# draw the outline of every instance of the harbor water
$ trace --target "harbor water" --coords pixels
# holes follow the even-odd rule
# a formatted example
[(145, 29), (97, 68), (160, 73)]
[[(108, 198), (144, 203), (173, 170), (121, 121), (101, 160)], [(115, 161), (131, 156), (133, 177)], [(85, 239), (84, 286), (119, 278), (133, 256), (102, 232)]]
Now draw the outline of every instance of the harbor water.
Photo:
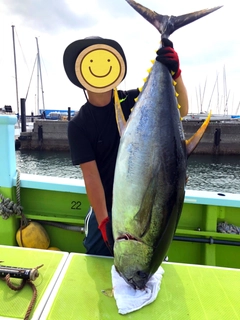
[[(188, 158), (188, 168), (187, 172), (188, 178), (186, 189), (193, 190), (201, 190), (225, 193), (240, 193), (240, 155), (229, 156), (221, 155), (222, 156), (210, 155), (193, 155)], [(16, 153), (17, 168), (23, 173), (42, 175), (57, 177), (63, 177), (76, 179), (83, 178), (79, 166), (73, 166), (71, 162), (70, 153), (66, 152), (29, 151), (18, 150)]]

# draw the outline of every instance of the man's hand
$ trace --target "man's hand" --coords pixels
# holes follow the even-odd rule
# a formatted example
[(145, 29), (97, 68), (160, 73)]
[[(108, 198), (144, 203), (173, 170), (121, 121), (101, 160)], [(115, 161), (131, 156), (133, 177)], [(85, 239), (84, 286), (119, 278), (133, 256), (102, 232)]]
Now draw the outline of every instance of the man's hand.
[(169, 70), (172, 75), (173, 79), (177, 79), (180, 76), (181, 72), (179, 58), (177, 53), (173, 48), (173, 44), (169, 39), (165, 38), (163, 38), (162, 41), (162, 47), (157, 51), (157, 55), (156, 60), (165, 65)]
[(111, 222), (109, 218), (110, 217), (106, 217), (99, 225), (98, 228), (101, 232), (103, 239), (109, 250), (112, 255), (113, 255), (113, 247), (114, 243), (112, 231), (112, 227)]

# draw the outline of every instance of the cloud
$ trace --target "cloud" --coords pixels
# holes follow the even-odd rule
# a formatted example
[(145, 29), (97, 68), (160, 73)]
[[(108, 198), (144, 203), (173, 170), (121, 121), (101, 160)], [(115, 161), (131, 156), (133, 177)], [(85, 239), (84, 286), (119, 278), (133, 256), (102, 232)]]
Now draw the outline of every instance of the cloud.
[(4, 0), (3, 2), (6, 6), (7, 14), (15, 15), (19, 16), (26, 26), (37, 29), (44, 32), (56, 32), (64, 28), (74, 29), (77, 28), (86, 28), (92, 26), (96, 24), (97, 20), (95, 16), (90, 13), (92, 12), (82, 14), (80, 10), (76, 12), (72, 11), (66, 1), (62, 0), (55, 1), (53, 0), (44, 1), (40, 0), (26, 0), (22, 1), (14, 0)]
[(100, 0), (102, 1), (98, 1), (98, 2), (100, 5), (98, 9), (99, 10), (107, 11), (103, 8), (107, 8), (107, 10), (112, 17), (121, 17), (119, 16), (126, 17), (131, 17), (135, 15), (135, 14), (134, 10), (130, 9), (129, 10), (127, 9), (131, 7), (129, 5), (126, 1), (120, 0), (114, 0), (116, 1), (110, 0)]

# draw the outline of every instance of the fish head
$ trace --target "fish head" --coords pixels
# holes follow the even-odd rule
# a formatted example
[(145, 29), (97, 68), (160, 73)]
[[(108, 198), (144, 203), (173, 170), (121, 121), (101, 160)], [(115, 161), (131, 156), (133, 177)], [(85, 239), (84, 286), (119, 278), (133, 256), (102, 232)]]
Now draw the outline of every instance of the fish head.
[(135, 239), (116, 239), (114, 245), (114, 264), (116, 269), (119, 274), (129, 285), (135, 289), (144, 289), (148, 281), (152, 274), (151, 269), (151, 263), (153, 255), (153, 248), (142, 242)]

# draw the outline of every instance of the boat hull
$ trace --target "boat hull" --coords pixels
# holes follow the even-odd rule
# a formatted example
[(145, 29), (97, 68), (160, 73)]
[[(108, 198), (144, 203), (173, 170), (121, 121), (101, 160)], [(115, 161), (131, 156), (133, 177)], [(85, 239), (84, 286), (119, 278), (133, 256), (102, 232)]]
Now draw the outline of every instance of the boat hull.
[[(206, 265), (235, 268), (240, 268), (240, 259), (235, 259), (239, 255), (240, 239), (240, 235), (234, 234), (221, 233), (217, 232), (217, 223), (226, 221), (240, 227), (240, 195), (229, 194), (221, 195), (215, 192), (195, 191), (187, 190), (186, 193), (181, 216), (174, 238), (167, 254), (170, 261), (184, 263)], [(50, 236), (51, 246), (57, 247), (64, 251), (73, 252), (85, 253), (85, 249), (82, 243), (85, 236), (84, 229), (84, 218), (87, 213), (89, 205), (83, 181), (78, 181), (71, 185), (71, 179), (61, 178), (56, 178), (54, 183), (50, 177), (36, 176), (26, 174), (22, 174), (21, 203), (24, 209), (24, 213), (28, 218), (42, 223)], [(20, 225), (20, 218), (12, 217), (7, 220), (0, 219), (0, 244), (15, 246), (16, 244), (15, 235)], [(47, 223), (64, 223), (66, 227), (71, 226), (77, 227), (79, 231), (73, 231), (57, 227)], [(7, 197), (11, 196), (10, 192), (0, 186), (0, 192)], [(12, 198), (15, 203), (16, 201), (15, 191), (16, 179), (14, 179), (14, 184), (12, 192)]]

